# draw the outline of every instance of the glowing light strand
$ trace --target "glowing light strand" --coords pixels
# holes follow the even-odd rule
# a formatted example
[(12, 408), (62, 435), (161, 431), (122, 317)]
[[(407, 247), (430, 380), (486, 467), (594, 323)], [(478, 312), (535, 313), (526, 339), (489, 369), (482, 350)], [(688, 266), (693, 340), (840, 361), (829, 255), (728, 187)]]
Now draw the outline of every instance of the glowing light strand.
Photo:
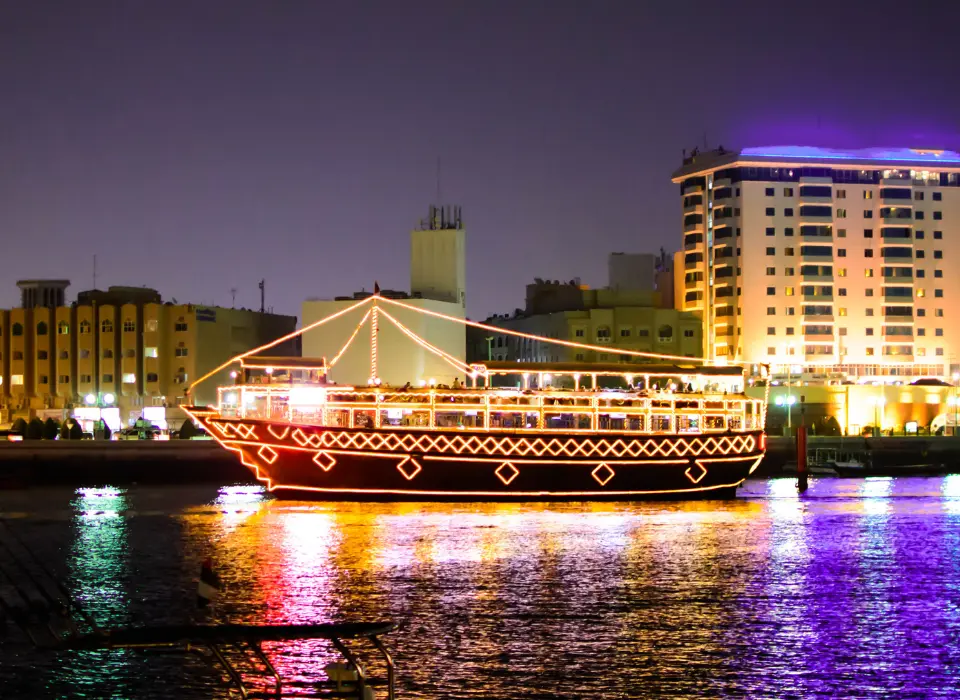
[(357, 325), (349, 338), (346, 342), (340, 349), (328, 365), (328, 368), (332, 368), (347, 350), (352, 343), (371, 314), (372, 309), (369, 309)]
[(369, 313), (372, 313), (371, 318), (371, 363), (370, 376), (373, 383), (376, 383), (378, 376), (378, 354), (379, 308), (375, 302)]
[(325, 324), (358, 308), (370, 302), (370, 297), (356, 303), (333, 314), (283, 336), (275, 340), (235, 356), (231, 358), (191, 383), (186, 393), (191, 395), (195, 387), (234, 363), (297, 337), (308, 331)]
[(468, 375), (472, 375), (474, 372), (473, 368), (426, 341), (408, 328), (385, 310), (381, 311), (399, 330), (426, 349), (445, 360), (450, 365)]

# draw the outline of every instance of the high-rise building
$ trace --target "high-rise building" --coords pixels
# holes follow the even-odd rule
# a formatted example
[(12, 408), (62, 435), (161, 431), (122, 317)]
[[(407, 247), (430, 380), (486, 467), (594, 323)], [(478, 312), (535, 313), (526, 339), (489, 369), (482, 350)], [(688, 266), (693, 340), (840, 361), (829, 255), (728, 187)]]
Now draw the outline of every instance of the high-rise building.
[(681, 189), (683, 247), (676, 257), (678, 302), (683, 309), (701, 314), (705, 357), (771, 364), (774, 373), (802, 372), (806, 379), (830, 381), (909, 381), (921, 377), (950, 377), (960, 369), (960, 326), (948, 322), (947, 305), (960, 303), (960, 276), (948, 274), (949, 266), (960, 263), (960, 154), (951, 151), (916, 149), (873, 149), (846, 151), (809, 147), (775, 147), (693, 152), (671, 178)]

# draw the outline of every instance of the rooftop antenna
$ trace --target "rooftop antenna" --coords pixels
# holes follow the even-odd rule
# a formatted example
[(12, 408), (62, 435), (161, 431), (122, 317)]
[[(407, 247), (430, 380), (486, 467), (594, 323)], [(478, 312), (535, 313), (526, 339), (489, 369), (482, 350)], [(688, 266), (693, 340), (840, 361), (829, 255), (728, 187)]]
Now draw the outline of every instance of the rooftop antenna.
[(260, 293), (261, 299), (260, 312), (262, 315), (265, 311), (265, 279), (261, 279), (259, 286)]
[(235, 308), (235, 299), (237, 291), (238, 291), (237, 288), (232, 288), (230, 289), (231, 295), (231, 304), (232, 304), (231, 308)]

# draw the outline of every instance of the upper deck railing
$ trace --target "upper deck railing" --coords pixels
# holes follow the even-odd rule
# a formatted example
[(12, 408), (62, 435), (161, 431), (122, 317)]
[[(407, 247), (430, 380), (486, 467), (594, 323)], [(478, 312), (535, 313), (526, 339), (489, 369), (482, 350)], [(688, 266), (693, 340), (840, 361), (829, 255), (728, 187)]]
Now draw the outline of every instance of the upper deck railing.
[(615, 432), (648, 434), (741, 432), (763, 429), (764, 401), (737, 394), (672, 391), (560, 390), (485, 389), (396, 389), (284, 384), (246, 384), (219, 388), (218, 413), (222, 416), (276, 421), (327, 427), (379, 429), (481, 430), (495, 432)]

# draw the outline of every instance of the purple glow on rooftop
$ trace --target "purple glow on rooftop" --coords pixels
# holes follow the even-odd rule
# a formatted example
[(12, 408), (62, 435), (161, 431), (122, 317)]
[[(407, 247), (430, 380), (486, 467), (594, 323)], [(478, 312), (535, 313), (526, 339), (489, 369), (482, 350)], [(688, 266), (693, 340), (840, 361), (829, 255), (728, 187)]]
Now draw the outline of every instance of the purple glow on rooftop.
[(960, 152), (935, 149), (887, 148), (837, 149), (812, 146), (770, 146), (746, 148), (741, 150), (741, 156), (776, 157), (790, 159), (841, 160), (868, 161), (891, 161), (929, 164), (936, 163), (960, 163)]

